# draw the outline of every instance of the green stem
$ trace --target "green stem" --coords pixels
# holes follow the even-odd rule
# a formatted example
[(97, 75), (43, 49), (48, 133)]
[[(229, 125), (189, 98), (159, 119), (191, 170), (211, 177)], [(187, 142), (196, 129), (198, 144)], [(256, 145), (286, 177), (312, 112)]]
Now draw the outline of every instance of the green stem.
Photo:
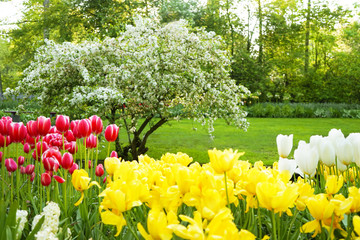
[(18, 159), (19, 158), (18, 153), (18, 147), (19, 143), (15, 143), (16, 153), (16, 161), (18, 165), (18, 168), (16, 172), (16, 189), (17, 197), (17, 201), (20, 202), (19, 196), (19, 192), (20, 178), (20, 165)]
[(276, 231), (277, 230), (276, 225), (275, 214), (272, 210), (271, 214), (272, 220), (272, 230), (273, 238), (271, 239), (276, 240), (277, 240), (277, 236)]
[(133, 225), (133, 223), (131, 219), (131, 216), (129, 216), (129, 211), (123, 213), (127, 223), (127, 225), (129, 229), (135, 238), (135, 239), (139, 240), (138, 236), (137, 235), (134, 231), (132, 227)]
[(13, 173), (11, 173), (11, 186), (10, 191), (11, 189), (11, 196), (10, 194), (11, 198), (11, 202), (13, 202)]
[(6, 144), (6, 135), (4, 138), (4, 145), (3, 149), (2, 164), (1, 171), (2, 183), (2, 187), (1, 191), (2, 199), (5, 199), (5, 160)]
[(88, 165), (86, 153), (86, 136), (84, 139), (84, 159), (85, 169), (87, 173), (88, 171)]
[(224, 175), (225, 186), (227, 201), (227, 205), (230, 210), (230, 205), (228, 193), (227, 182), (227, 175), (225, 170)]
[(108, 147), (107, 156), (105, 157), (110, 157), (110, 142), (108, 142)]
[[(258, 235), (261, 240), (262, 237), (262, 229), (261, 214), (261, 209), (262, 208), (258, 207), (258, 215), (257, 213), (259, 228), (259, 235)], [(258, 205), (259, 207), (259, 204)]]

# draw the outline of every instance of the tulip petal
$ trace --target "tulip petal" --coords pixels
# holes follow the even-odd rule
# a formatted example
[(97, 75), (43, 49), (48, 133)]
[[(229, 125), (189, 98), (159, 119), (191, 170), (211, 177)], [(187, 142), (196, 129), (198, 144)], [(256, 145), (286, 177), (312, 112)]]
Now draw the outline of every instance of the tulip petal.
[(315, 231), (313, 235), (311, 236), (314, 237), (319, 233), (321, 232), (321, 227), (319, 221), (315, 220), (309, 222), (304, 224), (301, 228), (301, 232), (305, 233), (309, 233)]
[(81, 204), (84, 198), (84, 194), (85, 193), (81, 192), (81, 196), (80, 199), (73, 205), (77, 206)]

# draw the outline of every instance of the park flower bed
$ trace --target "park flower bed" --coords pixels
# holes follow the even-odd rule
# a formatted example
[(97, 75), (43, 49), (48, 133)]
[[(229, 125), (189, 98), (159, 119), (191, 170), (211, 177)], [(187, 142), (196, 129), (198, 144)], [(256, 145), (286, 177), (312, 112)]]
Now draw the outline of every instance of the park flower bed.
[(350, 134), (346, 139), (340, 130), (331, 130), (328, 137), (312, 136), (309, 143), (300, 142), (294, 153), (294, 160), (287, 159), (293, 147), (292, 136), (278, 136), (277, 141), (280, 159), (271, 166), (264, 166), (261, 161), (252, 164), (241, 159), (242, 153), (232, 149), (220, 150), (215, 149), (209, 150), (209, 163), (201, 165), (184, 153), (166, 153), (158, 160), (142, 154), (137, 161), (124, 161), (108, 149), (108, 156), (102, 164), (97, 161), (98, 135), (103, 132), (108, 142), (115, 141), (119, 131), (116, 125), (107, 126), (104, 132), (101, 119), (95, 116), (72, 123), (67, 116), (57, 116), (55, 127), (51, 127), (50, 119), (41, 117), (24, 125), (20, 123), (12, 123), (10, 119), (5, 117), (0, 120), (0, 144), (3, 148), (1, 166), (1, 183), (0, 222), (5, 227), (0, 230), (0, 238), (11, 235), (13, 239), (217, 239), (357, 239), (360, 235), (359, 150), (360, 134)]

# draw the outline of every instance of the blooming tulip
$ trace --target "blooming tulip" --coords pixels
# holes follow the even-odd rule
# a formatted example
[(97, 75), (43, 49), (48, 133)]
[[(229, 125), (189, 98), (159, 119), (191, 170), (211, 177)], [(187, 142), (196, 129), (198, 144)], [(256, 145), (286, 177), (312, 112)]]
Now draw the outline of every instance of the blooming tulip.
[(51, 175), (47, 172), (43, 173), (41, 175), (41, 184), (44, 186), (49, 186), (51, 183)]
[(86, 147), (90, 149), (96, 148), (97, 144), (97, 137), (91, 134), (90, 135), (90, 136), (85, 139), (84, 140), (84, 146), (85, 144), (85, 140), (86, 142)]
[(5, 139), (6, 141), (6, 147), (9, 146), (10, 142), (11, 144), (11, 140), (10, 136), (4, 136), (0, 134), (0, 147), (4, 147), (5, 143)]
[(280, 156), (278, 163), (278, 168), (280, 172), (285, 171), (289, 171), (290, 175), (293, 175), (296, 169), (297, 165), (295, 161), (296, 160), (290, 160), (286, 158), (281, 158)]
[(4, 136), (8, 136), (9, 135), (8, 130), (9, 126), (12, 122), (12, 118), (8, 116), (4, 117), (2, 117), (0, 121), (0, 134)]
[(29, 165), (27, 165), (25, 169), (26, 174), (30, 175), (34, 172), (35, 166), (31, 164)]
[(337, 141), (336, 150), (336, 154), (338, 158), (339, 161), (346, 166), (352, 163), (353, 159), (353, 149), (352, 145), (350, 141), (346, 139), (339, 139), (341, 140)]
[(324, 163), (326, 166), (331, 167), (335, 165), (335, 149), (332, 144), (327, 138), (323, 138), (321, 142), (320, 141), (320, 146), (319, 157), (322, 163)]
[(76, 144), (76, 142), (70, 142), (66, 144), (65, 147), (65, 148), (69, 153), (74, 154), (77, 152), (78, 148)]
[(91, 123), (89, 119), (83, 119), (79, 121), (78, 128), (79, 134), (82, 138), (85, 137), (89, 137), (92, 131), (92, 127)]
[(23, 156), (19, 156), (17, 162), (18, 160), (18, 165), (23, 165), (25, 161), (25, 158)]
[(28, 135), (33, 138), (35, 138), (39, 135), (38, 132), (38, 126), (37, 121), (32, 121), (32, 120), (28, 122), (27, 122), (26, 126)]
[(278, 153), (281, 158), (287, 158), (291, 151), (293, 144), (293, 134), (289, 135), (290, 136), (279, 134), (276, 139), (277, 145)]
[(61, 115), (57, 115), (55, 123), (57, 130), (61, 132), (62, 133), (64, 133), (68, 131), (69, 130), (70, 122), (69, 117), (67, 116)]
[(108, 126), (107, 127), (105, 130), (105, 139), (109, 142), (113, 142), (117, 139), (118, 135), (119, 129), (115, 124), (112, 124)]
[(54, 175), (53, 178), (59, 183), (64, 183), (65, 181), (66, 180), (61, 177), (56, 175)]
[(118, 158), (118, 155), (116, 151), (112, 151), (110, 155), (111, 158), (116, 157), (114, 158)]
[(78, 124), (79, 126), (80, 120), (73, 120), (72, 122), (71, 120), (70, 127), (74, 137), (77, 139), (78, 139), (82, 138), (81, 133), (80, 135)]
[(208, 153), (210, 158), (210, 162), (212, 167), (218, 174), (222, 174), (225, 172), (230, 171), (233, 167), (236, 161), (238, 161), (239, 157), (243, 155), (244, 154), (243, 152), (239, 153), (238, 154), (237, 150), (233, 151), (232, 149), (221, 151), (215, 148), (212, 150), (208, 150)]
[(9, 158), (5, 160), (5, 166), (8, 172), (12, 172), (16, 171), (18, 167), (16, 163), (12, 158)]
[(49, 171), (53, 171), (54, 169), (53, 170), (55, 163), (56, 160), (55, 157), (46, 157), (42, 160), (45, 170)]
[(66, 152), (62, 157), (61, 164), (62, 168), (66, 169), (70, 169), (73, 165), (74, 161), (73, 163), (73, 158), (72, 154)]
[(101, 133), (103, 129), (103, 124), (101, 118), (95, 115), (94, 115), (89, 118), (89, 119), (91, 122), (92, 128), (92, 132), (96, 134), (97, 135)]
[(67, 141), (69, 142), (76, 141), (76, 137), (75, 139), (73, 132), (70, 130), (68, 130), (64, 135)]
[(79, 169), (79, 168), (78, 164), (74, 163), (73, 164), (71, 168), (68, 169), (70, 170), (68, 170), (70, 174), (73, 174), (74, 171), (78, 169)]
[(336, 142), (339, 140), (341, 140), (345, 138), (344, 135), (340, 129), (339, 130), (337, 129), (331, 129), (328, 134), (328, 138), (331, 142), (333, 145), (335, 149), (336, 147)]
[(307, 144), (303, 141), (300, 141), (299, 144), (298, 148), (295, 150), (294, 155), (295, 160), (300, 170), (305, 174), (311, 177), (315, 175), (315, 174), (319, 159), (317, 151), (315, 148), (311, 148), (309, 144)]
[(95, 172), (96, 176), (101, 177), (103, 176), (104, 172), (104, 168), (102, 164), (98, 164), (98, 166), (96, 168)]
[(9, 125), (8, 132), (10, 136), (12, 142), (18, 143), (22, 141), (26, 137), (27, 133), (26, 128), (23, 124), (22, 122), (18, 123), (12, 123)]
[(104, 161), (105, 168), (107, 172), (110, 176), (112, 176), (117, 168), (119, 168), (120, 164), (120, 160), (117, 158), (106, 158)]
[(51, 127), (51, 122), (50, 118), (47, 118), (43, 116), (41, 116), (37, 118), (37, 122), (38, 134), (41, 136), (45, 136), (49, 131)]
[(83, 191), (84, 191), (90, 188), (91, 186), (96, 185), (100, 188), (99, 184), (97, 182), (93, 181), (90, 183), (90, 179), (87, 172), (85, 170), (81, 169), (82, 170), (75, 170), (72, 175), (72, 180), (71, 180), (73, 185), (76, 190), (81, 192), (81, 196), (80, 199), (73, 205), (77, 206), (81, 203), (84, 197), (84, 195)]

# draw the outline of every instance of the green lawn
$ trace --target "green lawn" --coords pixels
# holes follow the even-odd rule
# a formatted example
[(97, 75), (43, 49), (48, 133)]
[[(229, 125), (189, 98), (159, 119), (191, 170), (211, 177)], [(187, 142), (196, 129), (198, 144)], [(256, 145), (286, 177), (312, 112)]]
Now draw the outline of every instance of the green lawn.
[[(294, 134), (294, 145), (291, 158), (299, 140), (304, 140), (308, 142), (311, 135), (320, 135), (327, 136), (330, 129), (334, 128), (342, 130), (345, 136), (352, 132), (360, 132), (360, 119), (295, 119), (291, 118), (287, 119), (283, 118), (249, 118), (250, 126), (246, 132), (228, 125), (222, 120), (216, 120), (215, 125), (214, 140), (209, 139), (206, 128), (191, 120), (182, 120), (178, 122), (172, 122), (162, 127), (150, 136), (148, 142), (149, 151), (148, 155), (157, 159), (164, 153), (169, 152), (175, 153), (180, 151), (186, 153), (192, 157), (197, 161), (203, 163), (208, 161), (207, 150), (215, 147), (218, 149), (233, 148), (246, 153), (240, 158), (252, 162), (261, 160), (266, 164), (271, 164), (278, 159), (276, 143), (276, 136), (279, 134)], [(197, 128), (196, 132), (193, 128)]]

